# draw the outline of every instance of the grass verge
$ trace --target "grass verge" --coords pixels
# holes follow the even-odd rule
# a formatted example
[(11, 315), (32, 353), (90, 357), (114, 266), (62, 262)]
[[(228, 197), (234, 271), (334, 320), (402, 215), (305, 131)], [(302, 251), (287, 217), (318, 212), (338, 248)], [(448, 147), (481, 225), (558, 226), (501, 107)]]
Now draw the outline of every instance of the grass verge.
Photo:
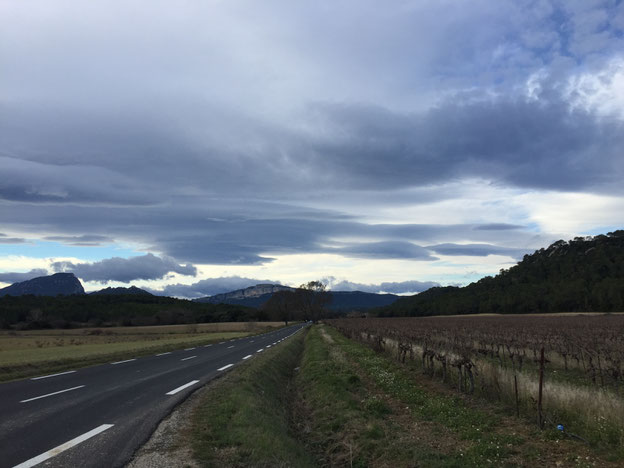
[(214, 383), (210, 392), (206, 393), (196, 408), (192, 418), (191, 442), (194, 456), (201, 465), (225, 467), (232, 466), (276, 467), (284, 466), (309, 467), (317, 465), (293, 432), (290, 423), (290, 404), (291, 378), (300, 358), (303, 348), (304, 332), (300, 332), (288, 340), (261, 353), (256, 353), (254, 357)]

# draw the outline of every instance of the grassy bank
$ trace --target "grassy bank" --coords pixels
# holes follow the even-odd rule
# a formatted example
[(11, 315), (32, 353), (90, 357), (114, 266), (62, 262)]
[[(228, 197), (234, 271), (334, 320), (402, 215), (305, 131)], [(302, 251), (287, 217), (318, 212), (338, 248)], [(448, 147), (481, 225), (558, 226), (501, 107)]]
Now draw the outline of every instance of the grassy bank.
[(314, 458), (310, 456), (290, 428), (292, 391), (291, 380), (299, 361), (303, 348), (304, 332), (300, 332), (280, 345), (260, 353), (213, 384), (211, 391), (205, 394), (195, 412), (192, 420), (191, 443), (196, 460), (203, 466), (286, 466), (309, 467), (316, 466)]
[(215, 384), (203, 397), (195, 412), (190, 433), (195, 458), (201, 466), (341, 466), (366, 467), (416, 466), (437, 467), (526, 466), (613, 466), (597, 457), (586, 445), (558, 438), (558, 433), (539, 431), (536, 427), (509, 416), (497, 406), (473, 401), (433, 382), (428, 378), (356, 342), (346, 338), (330, 326), (312, 326), (304, 337), (303, 333), (241, 365)]
[(123, 327), (62, 330), (16, 331), (0, 333), (0, 381), (4, 381), (55, 372), (123, 359), (129, 356), (136, 357), (259, 333), (283, 324), (282, 322), (265, 323), (230, 323), (179, 325), (140, 327)]

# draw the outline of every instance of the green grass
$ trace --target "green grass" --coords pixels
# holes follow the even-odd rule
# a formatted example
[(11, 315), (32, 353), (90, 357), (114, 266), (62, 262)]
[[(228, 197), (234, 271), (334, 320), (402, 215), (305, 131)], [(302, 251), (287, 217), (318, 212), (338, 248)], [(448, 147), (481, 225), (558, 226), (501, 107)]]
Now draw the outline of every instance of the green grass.
[(308, 446), (324, 464), (360, 467), (369, 465), (371, 460), (382, 459), (395, 466), (404, 466), (413, 465), (416, 454), (412, 447), (404, 446), (400, 448), (400, 428), (384, 420), (392, 411), (386, 401), (369, 392), (351, 364), (331, 352), (331, 348), (321, 335), (319, 327), (314, 327), (306, 338), (305, 349), (301, 365), (301, 371), (296, 379), (301, 408), (297, 418), (307, 422), (304, 434)]
[(241, 466), (272, 467), (286, 466), (307, 467), (316, 466), (314, 458), (310, 456), (291, 429), (290, 420), (290, 383), (293, 372), (298, 363), (303, 346), (304, 333), (300, 332), (288, 340), (261, 353), (256, 353), (253, 358), (238, 367), (215, 383), (211, 391), (205, 394), (195, 411), (192, 420), (191, 443), (196, 460), (203, 466)]
[(605, 466), (584, 445), (559, 439), (560, 434), (540, 431), (504, 414), (497, 406), (476, 404), (451, 392), (420, 384), (425, 377), (381, 354), (346, 338), (333, 329), (323, 325), (311, 327), (305, 336), (303, 332), (284, 343), (260, 354), (230, 372), (203, 395), (192, 419), (191, 442), (196, 460), (203, 466), (296, 466), (337, 466), (370, 467), (416, 466), (437, 467), (527, 466)]
[[(497, 439), (487, 435), (491, 425), (490, 417), (479, 414), (472, 414), (455, 399), (430, 395), (420, 390), (389, 361), (362, 346), (343, 337), (333, 330), (325, 328), (335, 344), (349, 358), (344, 360), (333, 358), (329, 346), (321, 336), (319, 329), (312, 330), (307, 338), (301, 373), (296, 379), (311, 414), (314, 426), (311, 436), (312, 449), (320, 453), (333, 452), (329, 446), (335, 434), (353, 448), (349, 453), (343, 448), (341, 455), (350, 459), (338, 458), (338, 464), (344, 462), (349, 466), (369, 466), (372, 460), (382, 460), (389, 466), (480, 466), (488, 459), (494, 462), (502, 459), (506, 455)], [(375, 388), (381, 390), (411, 409), (416, 419), (435, 421), (460, 432), (462, 439), (483, 439), (467, 452), (451, 450), (444, 453), (409, 438), (405, 433), (405, 429), (387, 417), (392, 411), (384, 397), (373, 393)], [(371, 380), (373, 388), (368, 388), (356, 374), (358, 368), (366, 373), (366, 378)], [(334, 465), (337, 460), (327, 460)]]
[[(436, 392), (416, 384), (414, 371), (389, 359), (387, 355), (379, 354), (371, 349), (346, 338), (334, 329), (326, 326), (326, 331), (338, 347), (343, 351), (350, 361), (356, 364), (375, 385), (390, 397), (399, 401), (407, 407), (416, 421), (428, 421), (447, 431), (450, 436), (464, 442), (462, 449), (446, 455), (433, 453), (437, 466), (455, 466), (459, 459), (462, 466), (507, 465), (518, 462), (525, 463), (535, 457), (549, 457), (548, 448), (561, 434), (541, 433), (515, 419), (513, 427), (504, 427), (511, 420), (503, 417), (504, 412), (503, 408), (486, 409), (483, 405), (472, 405), (462, 398), (447, 392)], [(564, 451), (569, 450), (566, 456), (576, 457), (578, 453), (587, 453), (580, 444), (568, 443)]]

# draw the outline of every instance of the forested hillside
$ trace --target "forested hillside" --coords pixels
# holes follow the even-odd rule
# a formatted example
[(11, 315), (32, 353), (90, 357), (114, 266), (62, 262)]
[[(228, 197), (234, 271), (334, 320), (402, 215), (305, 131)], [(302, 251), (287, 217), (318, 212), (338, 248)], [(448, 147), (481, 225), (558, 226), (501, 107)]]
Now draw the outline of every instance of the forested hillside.
[(624, 311), (624, 229), (606, 234), (593, 237), (578, 237), (568, 242), (561, 240), (530, 255), (526, 255), (521, 262), (508, 270), (503, 270), (494, 277), (486, 277), (465, 287), (442, 287), (432, 288), (418, 295), (402, 298), (391, 305), (375, 311), (380, 316), (416, 316), (491, 313), (535, 313), (589, 311)]

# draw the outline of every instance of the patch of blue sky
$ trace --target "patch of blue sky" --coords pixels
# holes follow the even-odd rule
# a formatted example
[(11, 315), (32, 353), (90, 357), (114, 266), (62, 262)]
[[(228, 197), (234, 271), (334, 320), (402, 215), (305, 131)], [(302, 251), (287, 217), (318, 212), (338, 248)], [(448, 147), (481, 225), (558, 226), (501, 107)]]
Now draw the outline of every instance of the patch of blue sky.
[(28, 241), (27, 243), (13, 244), (0, 244), (0, 256), (23, 256), (37, 258), (71, 257), (80, 259), (86, 261), (98, 261), (106, 258), (117, 257), (126, 258), (139, 255), (144, 255), (144, 252), (138, 252), (129, 248), (111, 244), (92, 246), (75, 246), (49, 241)]
[(543, 232), (542, 231), (539, 224), (535, 222), (529, 222), (524, 224), (525, 229), (526, 229), (533, 232), (539, 233)]
[(593, 236), (601, 234), (607, 234), (607, 233), (622, 229), (621, 225), (615, 226), (617, 225), (613, 225), (611, 226), (602, 226), (594, 228), (592, 228), (584, 232), (585, 235), (589, 235)]
[(437, 282), (444, 286), (464, 286), (477, 281), (487, 276), (495, 276), (499, 271), (494, 271), (490, 274), (475, 272), (470, 272), (461, 274), (450, 274), (442, 276), (431, 280)]
[(446, 261), (448, 260), (438, 260), (432, 262), (432, 265), (435, 265), (435, 267), (445, 267), (462, 268), (466, 268), (473, 267), (476, 266), (472, 263), (458, 263), (451, 261), (453, 260)]

